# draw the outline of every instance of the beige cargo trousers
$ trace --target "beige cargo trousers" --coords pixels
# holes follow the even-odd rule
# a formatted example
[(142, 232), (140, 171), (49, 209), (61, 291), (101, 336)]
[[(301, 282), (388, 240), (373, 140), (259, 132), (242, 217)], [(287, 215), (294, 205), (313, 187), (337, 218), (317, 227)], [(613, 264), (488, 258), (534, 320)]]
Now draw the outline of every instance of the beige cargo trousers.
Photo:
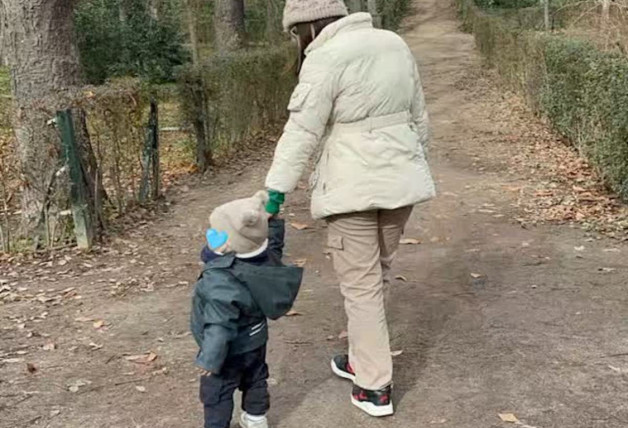
[(379, 390), (391, 384), (393, 375), (393, 368), (386, 312), (387, 276), (396, 254), (403, 231), (414, 207), (405, 207), (394, 210), (379, 210), (339, 215), (328, 218), (328, 246), (331, 251), (334, 265), (345, 301), (345, 308), (348, 319), (349, 351), (349, 361), (356, 374), (356, 385), (369, 390)]

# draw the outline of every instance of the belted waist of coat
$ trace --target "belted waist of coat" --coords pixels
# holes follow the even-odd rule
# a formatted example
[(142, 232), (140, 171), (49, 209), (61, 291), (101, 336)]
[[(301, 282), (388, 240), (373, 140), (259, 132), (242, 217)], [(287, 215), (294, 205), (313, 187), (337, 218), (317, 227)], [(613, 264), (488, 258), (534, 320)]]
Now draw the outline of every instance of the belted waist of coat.
[(380, 116), (373, 117), (369, 117), (363, 120), (349, 123), (336, 123), (330, 126), (331, 133), (339, 132), (369, 132), (393, 126), (410, 123), (411, 119), (411, 114), (408, 110), (403, 112)]

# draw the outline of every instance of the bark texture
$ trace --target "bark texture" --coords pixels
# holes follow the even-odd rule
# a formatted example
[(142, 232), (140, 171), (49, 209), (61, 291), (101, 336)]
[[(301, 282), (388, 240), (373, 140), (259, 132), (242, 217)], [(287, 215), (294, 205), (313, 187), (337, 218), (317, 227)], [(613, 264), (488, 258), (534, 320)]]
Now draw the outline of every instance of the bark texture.
[(49, 124), (57, 109), (65, 107), (63, 103), (64, 94), (81, 83), (81, 76), (78, 51), (74, 42), (74, 31), (73, 14), (74, 0), (0, 0), (0, 15), (4, 16), (4, 39), (8, 65), (11, 71), (12, 89), (15, 104), (14, 127), (16, 136), (22, 183), (21, 202), (24, 231), (32, 237), (41, 224), (46, 210), (55, 194), (55, 175), (60, 167), (59, 159), (60, 149), (58, 130)]
[(215, 4), (214, 19), (214, 24), (216, 47), (219, 51), (223, 52), (237, 49), (243, 46), (245, 29), (244, 12), (244, 0), (216, 0)]

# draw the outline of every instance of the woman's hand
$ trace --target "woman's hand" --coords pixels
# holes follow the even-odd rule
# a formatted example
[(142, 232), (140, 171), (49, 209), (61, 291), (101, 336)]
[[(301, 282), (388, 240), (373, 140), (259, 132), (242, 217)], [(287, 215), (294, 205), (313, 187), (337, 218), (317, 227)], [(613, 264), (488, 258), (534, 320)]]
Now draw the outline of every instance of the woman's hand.
[(285, 201), (285, 194), (272, 190), (268, 190), (269, 198), (268, 202), (266, 205), (266, 211), (269, 215), (269, 219), (275, 215), (279, 213), (282, 205)]

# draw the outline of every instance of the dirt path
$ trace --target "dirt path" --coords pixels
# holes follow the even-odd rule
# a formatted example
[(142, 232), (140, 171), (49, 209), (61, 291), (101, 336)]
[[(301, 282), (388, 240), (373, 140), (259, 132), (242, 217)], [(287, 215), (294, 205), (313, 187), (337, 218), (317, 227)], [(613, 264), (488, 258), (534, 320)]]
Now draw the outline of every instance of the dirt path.
[[(543, 226), (525, 229), (514, 219), (519, 213), (510, 189), (535, 178), (517, 175), (508, 169), (507, 158), (520, 149), (500, 136), (520, 132), (496, 110), (504, 105), (481, 75), (471, 36), (459, 32), (453, 8), (444, 0), (419, 0), (406, 37), (420, 60), (436, 137), (432, 155), (441, 197), (415, 211), (407, 236), (422, 238), (423, 245), (402, 247), (397, 264), (398, 273), (407, 280), (396, 280), (390, 314), (394, 349), (404, 351), (395, 359), (397, 415), (389, 420), (371, 420), (349, 406), (349, 385), (332, 377), (327, 365), (331, 355), (344, 350), (345, 342), (337, 338), (344, 325), (343, 307), (329, 261), (322, 252), (325, 232), (323, 223), (301, 232), (289, 230), (289, 258), (307, 260), (307, 278), (296, 308), (302, 315), (273, 323), (270, 350), (273, 404), (271, 426), (281, 428), (425, 427), (480, 428), (508, 426), (499, 420), (498, 413), (513, 413), (527, 425), (540, 428), (616, 428), (628, 426), (628, 357), (626, 287), (628, 275), (625, 259), (628, 247), (606, 239), (590, 239), (584, 231), (566, 226)], [(201, 426), (201, 410), (197, 402), (197, 373), (192, 363), (196, 348), (187, 331), (190, 289), (198, 270), (197, 256), (210, 207), (261, 188), (268, 163), (266, 157), (240, 175), (224, 175), (180, 192), (170, 214), (151, 224), (139, 224), (135, 231), (99, 255), (33, 266), (18, 266), (0, 274), (18, 298), (1, 307), (0, 324), (0, 428), (32, 427), (69, 428), (189, 428)], [(299, 192), (288, 205), (289, 219), (310, 224), (306, 194)], [(126, 357), (151, 351), (158, 357), (153, 361), (129, 361)], [(25, 364), (34, 363), (38, 371), (29, 375)], [(26, 268), (37, 273), (26, 278)]]

